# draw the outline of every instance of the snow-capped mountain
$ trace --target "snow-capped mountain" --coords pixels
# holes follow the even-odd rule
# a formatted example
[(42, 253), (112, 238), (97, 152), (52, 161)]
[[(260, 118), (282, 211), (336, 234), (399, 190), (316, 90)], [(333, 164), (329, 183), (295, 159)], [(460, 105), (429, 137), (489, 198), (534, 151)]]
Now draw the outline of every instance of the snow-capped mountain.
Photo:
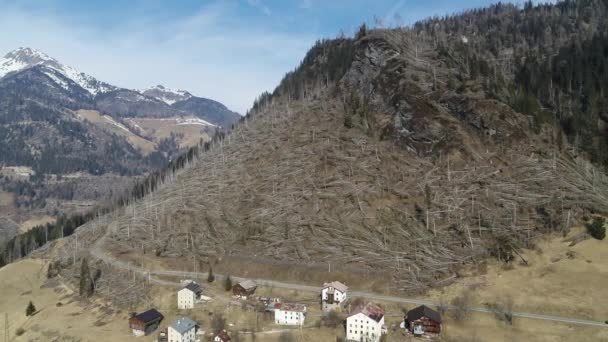
[(176, 90), (162, 86), (163, 85), (158, 85), (141, 90), (142, 94), (155, 98), (168, 104), (168, 105), (172, 105), (177, 102), (186, 100), (194, 96), (187, 91), (183, 90)]
[(118, 88), (104, 82), (99, 81), (93, 77), (78, 71), (74, 68), (62, 64), (55, 59), (40, 51), (29, 48), (19, 48), (5, 55), (0, 61), (0, 78), (13, 73), (40, 66), (42, 71), (60, 86), (66, 90), (68, 86), (67, 82), (57, 77), (56, 72), (71, 80), (76, 84), (94, 96), (98, 94), (115, 90)]
[(99, 110), (116, 118), (136, 117), (143, 118), (168, 118), (192, 116), (208, 122), (213, 126), (227, 127), (241, 117), (219, 102), (196, 96), (185, 90), (175, 90), (159, 85), (142, 90), (133, 90), (114, 86), (79, 71), (38, 50), (26, 47), (17, 49), (5, 55), (0, 61), (0, 98), (13, 99), (15, 92), (31, 99), (40, 98), (47, 104), (52, 99), (55, 106), (67, 106), (70, 110), (87, 109)]

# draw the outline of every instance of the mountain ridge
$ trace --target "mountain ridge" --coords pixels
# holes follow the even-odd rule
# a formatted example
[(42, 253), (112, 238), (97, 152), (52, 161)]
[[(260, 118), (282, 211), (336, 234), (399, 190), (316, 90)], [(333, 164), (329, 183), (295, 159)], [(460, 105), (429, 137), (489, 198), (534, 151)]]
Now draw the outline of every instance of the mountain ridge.
[[(27, 47), (21, 47), (6, 54), (0, 61), (0, 79), (34, 68), (38, 69), (44, 73), (59, 87), (69, 92), (75, 85), (86, 91), (94, 102), (100, 102), (99, 108), (111, 115), (120, 116), (143, 116), (147, 115), (164, 117), (186, 115), (192, 115), (220, 126), (230, 125), (240, 117), (218, 102), (208, 99), (194, 96), (190, 92), (183, 90), (175, 90), (159, 85), (140, 90), (121, 88), (102, 81), (63, 64), (41, 51)], [(177, 103), (190, 100), (189, 104), (173, 106)]]

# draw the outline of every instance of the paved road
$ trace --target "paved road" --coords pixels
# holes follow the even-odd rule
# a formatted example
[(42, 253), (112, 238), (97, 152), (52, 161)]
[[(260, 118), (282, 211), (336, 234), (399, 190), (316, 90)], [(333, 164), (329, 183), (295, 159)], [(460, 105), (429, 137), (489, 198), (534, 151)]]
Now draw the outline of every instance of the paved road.
[[(91, 252), (93, 256), (119, 268), (136, 272), (148, 277), (153, 282), (163, 285), (175, 286), (180, 284), (177, 282), (172, 282), (160, 279), (152, 276), (174, 277), (178, 277), (182, 279), (206, 279), (209, 274), (200, 272), (166, 271), (149, 271), (133, 265), (115, 258), (105, 253), (101, 248), (103, 241), (108, 233), (98, 240), (92, 247)], [(556, 316), (521, 312), (513, 312), (514, 317), (558, 322), (608, 328), (608, 324), (604, 322), (589, 320)], [(431, 301), (411, 298), (390, 296), (365, 292), (352, 291), (348, 294), (352, 297), (359, 297), (389, 302), (420, 305), (424, 305), (436, 307), (437, 303)], [(283, 282), (265, 279), (253, 279), (258, 285), (318, 293), (321, 291), (321, 287), (290, 283)], [(493, 314), (493, 311), (485, 307), (473, 307), (469, 310), (476, 312)], [(215, 273), (215, 277), (220, 280), (223, 279), (223, 275)], [(232, 277), (233, 280), (240, 281), (244, 280), (244, 278)], [(454, 309), (455, 307), (448, 305), (447, 309)]]

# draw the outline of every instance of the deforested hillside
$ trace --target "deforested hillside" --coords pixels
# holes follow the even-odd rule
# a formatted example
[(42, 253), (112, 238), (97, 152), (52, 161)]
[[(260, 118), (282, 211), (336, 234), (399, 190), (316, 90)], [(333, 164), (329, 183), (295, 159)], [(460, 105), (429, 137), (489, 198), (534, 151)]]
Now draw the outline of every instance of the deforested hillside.
[[(325, 267), (329, 261), (334, 269), (376, 273), (398, 290), (417, 290), (446, 283), (457, 276), (459, 266), (492, 256), (507, 262), (519, 260), (519, 249), (533, 247), (537, 237), (548, 232), (567, 232), (570, 226), (588, 213), (608, 211), (608, 180), (599, 161), (589, 162), (592, 152), (562, 127), (567, 114), (555, 115), (564, 107), (548, 108), (519, 82), (516, 73), (524, 64), (518, 58), (533, 51), (534, 40), (501, 40), (495, 55), (511, 50), (510, 63), (475, 53), (478, 45), (496, 38), (476, 30), (474, 39), (462, 34), (458, 21), (473, 27), (482, 23), (500, 26), (505, 20), (514, 37), (527, 36), (526, 29), (540, 18), (556, 23), (553, 31), (545, 29), (545, 35), (554, 36), (565, 26), (573, 37), (593, 36), (604, 31), (602, 25), (582, 25), (590, 6), (603, 6), (603, 1), (580, 1), (520, 9), (510, 6), (498, 6), (404, 29), (368, 29), (363, 26), (353, 39), (345, 38), (318, 42), (304, 59), (300, 67), (289, 74), (272, 94), (263, 94), (246, 117), (230, 131), (217, 134), (212, 144), (201, 145), (201, 153), (182, 169), (164, 178), (155, 192), (81, 231), (80, 251), (84, 253), (105, 230), (107, 237), (96, 246), (116, 255), (144, 255), (162, 262), (195, 258), (204, 263), (276, 264)], [(568, 42), (555, 39), (550, 46), (557, 49)], [(64, 263), (69, 264), (73, 252), (65, 252)], [(576, 95), (561, 92), (562, 102)], [(577, 118), (583, 114), (572, 110), (568, 115)], [(602, 133), (584, 125), (596, 137)]]

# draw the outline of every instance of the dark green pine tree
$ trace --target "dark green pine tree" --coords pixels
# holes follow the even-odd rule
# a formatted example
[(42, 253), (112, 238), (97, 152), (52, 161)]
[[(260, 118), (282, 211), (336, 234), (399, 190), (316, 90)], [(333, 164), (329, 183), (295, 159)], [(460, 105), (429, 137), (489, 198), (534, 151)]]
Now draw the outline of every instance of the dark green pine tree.
[(213, 270), (210, 266), (210, 269), (208, 275), (207, 281), (210, 283), (214, 282), (215, 278), (214, 273), (213, 275)]
[(232, 282), (231, 277), (228, 275), (225, 279), (224, 283), (224, 287), (226, 291), (230, 291), (231, 290), (233, 285)]
[(36, 308), (32, 301), (30, 301), (26, 309), (26, 316), (31, 316), (36, 312)]

